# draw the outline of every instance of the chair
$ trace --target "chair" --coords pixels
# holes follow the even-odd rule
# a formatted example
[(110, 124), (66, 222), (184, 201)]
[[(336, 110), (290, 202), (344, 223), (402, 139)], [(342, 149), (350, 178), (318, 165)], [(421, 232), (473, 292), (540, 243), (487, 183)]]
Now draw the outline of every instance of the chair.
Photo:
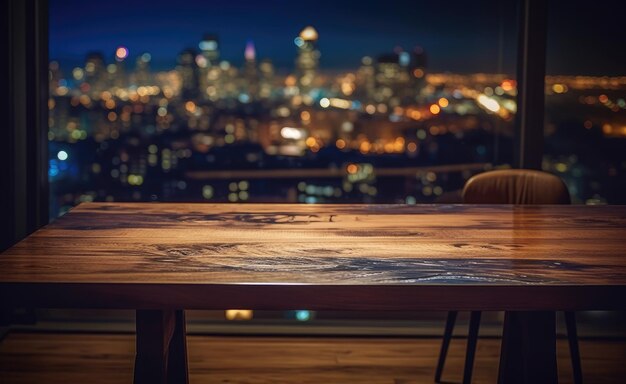
[[(564, 183), (559, 177), (542, 171), (519, 169), (509, 169), (486, 172), (474, 176), (467, 181), (463, 190), (463, 202), (471, 204), (570, 204), (570, 196)], [(470, 317), (469, 328), (463, 379), (464, 384), (470, 384), (481, 315), (481, 311), (472, 311)], [(575, 318), (575, 312), (564, 312), (575, 384), (582, 384), (582, 376)], [(458, 311), (449, 311), (447, 317), (441, 349), (435, 374), (435, 382), (441, 382), (441, 377), (447, 353), (457, 316)]]

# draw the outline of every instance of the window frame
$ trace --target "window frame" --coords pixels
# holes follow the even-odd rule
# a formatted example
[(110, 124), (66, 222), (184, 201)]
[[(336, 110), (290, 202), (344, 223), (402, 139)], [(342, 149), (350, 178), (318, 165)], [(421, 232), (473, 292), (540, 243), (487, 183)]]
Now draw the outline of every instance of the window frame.
[(2, 82), (8, 89), (7, 101), (2, 104), (1, 116), (5, 117), (4, 136), (0, 144), (0, 202), (2, 210), (0, 222), (0, 252), (47, 223), (48, 219), (48, 142), (47, 138), (48, 116), (48, 0), (8, 0), (0, 5), (2, 12), (2, 51), (7, 53), (0, 67)]

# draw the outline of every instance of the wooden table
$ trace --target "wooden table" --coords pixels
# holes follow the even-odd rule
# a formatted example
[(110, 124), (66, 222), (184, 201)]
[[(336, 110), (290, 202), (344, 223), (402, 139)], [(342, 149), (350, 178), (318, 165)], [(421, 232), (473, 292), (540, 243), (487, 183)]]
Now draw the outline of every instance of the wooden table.
[(214, 309), (237, 308), (282, 310), (304, 308), (314, 310), (507, 310), (499, 376), (500, 383), (556, 383), (555, 310), (611, 310), (626, 309), (626, 206), (323, 205), (122, 203), (89, 203), (78, 206), (63, 217), (26, 238), (0, 256), (0, 297), (3, 307), (128, 308), (137, 310), (137, 345), (135, 383), (187, 382), (184, 309)]

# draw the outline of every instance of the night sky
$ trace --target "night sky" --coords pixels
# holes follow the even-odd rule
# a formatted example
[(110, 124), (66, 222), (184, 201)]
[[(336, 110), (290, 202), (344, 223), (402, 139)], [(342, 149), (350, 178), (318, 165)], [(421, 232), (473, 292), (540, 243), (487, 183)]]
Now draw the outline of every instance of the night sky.
[[(428, 53), (430, 70), (464, 73), (481, 72), (492, 73), (499, 72), (514, 73), (516, 49), (516, 6), (514, 1), (483, 0), (475, 1), (368, 0), (354, 1), (259, 1), (229, 0), (225, 1), (155, 0), (148, 1), (112, 0), (97, 2), (78, 0), (50, 0), (50, 58), (58, 60), (64, 68), (83, 64), (86, 53), (101, 50), (109, 59), (118, 45), (129, 47), (131, 59), (144, 52), (151, 52), (155, 69), (173, 69), (178, 52), (189, 47), (196, 47), (203, 33), (219, 34), (221, 58), (237, 64), (243, 62), (243, 51), (247, 40), (253, 40), (257, 49), (257, 59), (270, 58), (279, 69), (293, 69), (296, 50), (293, 40), (302, 28), (311, 24), (319, 31), (320, 67), (331, 70), (356, 69), (364, 55), (374, 56), (392, 51), (398, 45), (407, 50), (419, 45)], [(548, 74), (626, 75), (626, 53), (622, 29), (621, 12), (609, 1), (594, 9), (564, 0), (551, 0), (549, 18), (548, 57)]]

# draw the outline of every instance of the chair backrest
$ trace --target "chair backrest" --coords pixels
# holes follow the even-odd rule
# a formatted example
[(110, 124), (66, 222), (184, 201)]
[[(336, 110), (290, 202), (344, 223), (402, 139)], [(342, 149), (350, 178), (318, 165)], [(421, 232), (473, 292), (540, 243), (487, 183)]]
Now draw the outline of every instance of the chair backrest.
[(522, 169), (509, 169), (485, 172), (471, 177), (466, 183), (463, 190), (463, 203), (476, 204), (570, 204), (570, 196), (566, 186), (560, 178), (552, 174), (542, 171)]

